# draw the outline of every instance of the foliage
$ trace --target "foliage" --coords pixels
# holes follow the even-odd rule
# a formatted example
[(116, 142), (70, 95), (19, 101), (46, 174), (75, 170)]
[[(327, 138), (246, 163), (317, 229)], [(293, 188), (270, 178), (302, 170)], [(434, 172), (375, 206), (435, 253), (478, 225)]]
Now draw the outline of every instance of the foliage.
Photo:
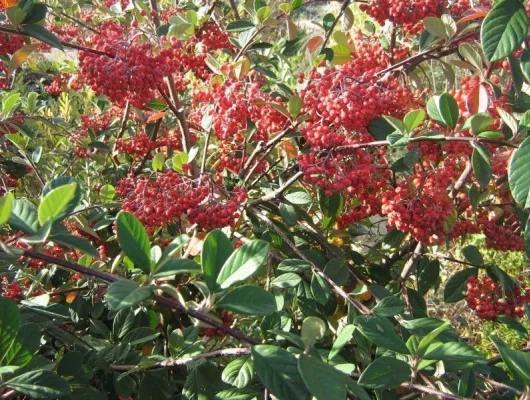
[[(391, 399), (419, 397), (497, 399), (530, 397), (530, 357), (527, 350), (530, 291), (524, 266), (530, 254), (530, 168), (530, 52), (528, 44), (530, 6), (519, 0), (419, 0), (339, 2), (334, 10), (307, 2), (243, 1), (96, 0), (92, 1), (2, 0), (0, 10), (0, 385), (1, 398), (250, 399)], [(308, 28), (303, 15), (318, 15), (318, 23)], [(452, 318), (450, 310), (465, 310), (465, 317)]]

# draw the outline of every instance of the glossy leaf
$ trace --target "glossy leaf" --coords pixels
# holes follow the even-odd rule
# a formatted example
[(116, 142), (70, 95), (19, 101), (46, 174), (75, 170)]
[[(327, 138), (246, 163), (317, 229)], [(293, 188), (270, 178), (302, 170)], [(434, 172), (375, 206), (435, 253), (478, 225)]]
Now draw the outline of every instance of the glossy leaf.
[(272, 394), (280, 399), (306, 400), (309, 394), (303, 381), (298, 369), (298, 362), (294, 355), (279, 347), (271, 345), (257, 345), (252, 348), (252, 356), (256, 373), (260, 381)]
[(235, 283), (245, 280), (254, 274), (267, 259), (269, 251), (269, 244), (262, 240), (253, 240), (253, 241), (246, 243), (231, 254), (222, 267), (217, 277), (216, 282), (222, 289), (226, 289)]
[(520, 46), (527, 34), (528, 30), (528, 19), (522, 2), (515, 0), (501, 0), (489, 11), (482, 24), (481, 31), (481, 42), (485, 57), (490, 62), (498, 61), (506, 57)]
[(221, 298), (220, 300), (216, 302), (216, 307), (222, 308), (233, 312), (248, 315), (270, 315), (276, 311), (276, 302), (271, 294), (258, 286), (245, 285), (234, 289)]
[(150, 260), (150, 254), (151, 248), (149, 238), (142, 224), (137, 217), (130, 213), (121, 211), (118, 215), (116, 224), (117, 226), (117, 238), (121, 248), (124, 252), (133, 262), (136, 266), (146, 273), (149, 273), (151, 261)]
[(409, 364), (405, 362), (392, 357), (380, 357), (370, 363), (360, 376), (358, 383), (362, 386), (371, 389), (378, 390), (395, 388), (410, 378), (410, 368)]

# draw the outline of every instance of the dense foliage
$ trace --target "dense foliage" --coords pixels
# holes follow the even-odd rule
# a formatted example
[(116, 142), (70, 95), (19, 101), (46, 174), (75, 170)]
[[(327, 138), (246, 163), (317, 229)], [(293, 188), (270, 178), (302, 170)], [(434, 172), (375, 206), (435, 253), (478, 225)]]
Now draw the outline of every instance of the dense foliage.
[[(530, 398), (530, 353), (519, 345), (529, 339), (530, 299), (526, 262), (530, 253), (530, 89), (529, 6), (519, 0), (378, 0), (329, 2), (296, 0), (291, 2), (218, 0), (177, 2), (166, 0), (2, 0), (0, 13), (0, 398), (140, 399), (410, 399), (414, 398), (493, 399)], [(498, 330), (478, 346), (468, 333), (473, 319), (475, 329)], [(317, 13), (319, 19), (308, 25), (303, 16)], [(450, 310), (464, 310), (465, 319)]]

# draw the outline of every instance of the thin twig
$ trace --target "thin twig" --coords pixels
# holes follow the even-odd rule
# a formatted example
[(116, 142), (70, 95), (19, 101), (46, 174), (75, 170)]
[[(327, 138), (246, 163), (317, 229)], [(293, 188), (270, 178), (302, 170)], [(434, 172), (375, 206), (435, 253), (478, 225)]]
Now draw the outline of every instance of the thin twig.
[(371, 311), (367, 307), (351, 298), (345, 291), (323, 272), (323, 270), (318, 266), (302, 252), (300, 250), (287, 236), (283, 231), (279, 228), (266, 216), (257, 209), (252, 207), (250, 210), (255, 216), (263, 221), (271, 229), (275, 231), (277, 235), (281, 237), (284, 243), (301, 259), (309, 264), (314, 272), (323, 278), (333, 289), (333, 291), (358, 310), (361, 314), (367, 314)]
[(344, 13), (346, 9), (350, 4), (350, 0), (344, 0), (342, 4), (341, 8), (337, 16), (334, 20), (333, 23), (327, 32), (321, 47), (323, 49), (325, 48), (337, 24), (340, 19)]
[[(229, 327), (205, 314), (199, 311), (189, 308), (169, 298), (158, 295), (153, 295), (152, 300), (164, 305), (203, 322), (217, 329), (221, 330), (232, 337), (251, 344), (260, 344), (261, 340), (248, 336), (236, 329)], [(99, 278), (107, 282), (115, 282), (124, 279), (118, 276), (91, 268), (84, 267), (78, 264), (59, 258), (44, 254), (31, 250), (24, 250), (22, 254), (23, 256), (44, 261), (47, 263), (54, 264), (62, 267), (82, 274)]]
[[(207, 353), (201, 354), (191, 357), (186, 357), (178, 359), (169, 359), (155, 363), (148, 368), (167, 368), (179, 366), (183, 366), (189, 363), (202, 359), (207, 359), (224, 357), (239, 356), (245, 356), (250, 354), (250, 348), (231, 348), (229, 349), (225, 349), (214, 351)], [(133, 369), (139, 367), (136, 365), (123, 365), (111, 364), (110, 366), (113, 370), (120, 371), (125, 371)]]

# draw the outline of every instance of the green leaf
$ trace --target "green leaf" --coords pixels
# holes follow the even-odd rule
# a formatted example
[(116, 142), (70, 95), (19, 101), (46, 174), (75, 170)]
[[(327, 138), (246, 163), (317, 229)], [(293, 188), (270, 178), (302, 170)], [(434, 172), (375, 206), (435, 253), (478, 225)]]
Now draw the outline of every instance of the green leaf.
[(388, 120), (382, 117), (379, 117), (372, 120), (369, 124), (367, 128), (370, 134), (377, 140), (386, 140), (389, 135), (393, 133), (396, 129), (388, 121)]
[(55, 234), (49, 237), (50, 240), (54, 242), (64, 246), (82, 251), (85, 254), (90, 255), (96, 258), (99, 258), (99, 253), (97, 249), (85, 238), (65, 233)]
[(503, 324), (520, 334), (520, 336), (528, 340), (529, 336), (527, 330), (519, 321), (514, 318), (504, 315), (498, 315), (497, 318), (498, 321)]
[(130, 331), (122, 337), (122, 343), (128, 343), (132, 346), (145, 343), (151, 341), (152, 341), (160, 336), (160, 332), (154, 329), (146, 327), (140, 327)]
[(21, 27), (21, 31), (27, 34), (32, 37), (60, 50), (65, 51), (60, 41), (57, 36), (42, 26), (37, 24), (28, 24)]
[(317, 272), (313, 272), (310, 286), (312, 294), (316, 301), (323, 305), (327, 304), (329, 300), (330, 296), (330, 289), (328, 284)]
[(355, 318), (354, 323), (359, 329), (363, 335), (378, 346), (403, 354), (409, 354), (409, 351), (402, 339), (395, 333), (393, 324), (388, 319), (376, 316), (359, 316)]
[(522, 207), (526, 209), (530, 207), (530, 201), (529, 197), (530, 187), (530, 168), (527, 167), (530, 165), (530, 136), (523, 141), (519, 147), (514, 153), (509, 164), (508, 173), (509, 184), (512, 195), (515, 201)]
[(444, 302), (449, 303), (453, 303), (461, 300), (465, 297), (467, 280), (471, 276), (477, 276), (479, 271), (475, 268), (469, 268), (458, 272), (451, 277), (447, 282), (445, 286), (444, 293)]
[(257, 345), (252, 348), (252, 356), (256, 373), (260, 381), (272, 394), (280, 399), (299, 400), (307, 400), (308, 394), (306, 387), (298, 369), (298, 362), (294, 355), (279, 347), (271, 345)]
[(154, 278), (160, 278), (164, 277), (173, 276), (177, 274), (196, 274), (201, 273), (201, 268), (195, 261), (188, 259), (166, 259), (155, 268), (153, 275)]
[(438, 336), (450, 328), (451, 326), (449, 322), (444, 322), (444, 323), (424, 336), (419, 343), (416, 352), (417, 358), (422, 358), (429, 347)]
[(251, 21), (247, 20), (240, 19), (240, 20), (233, 21), (228, 24), (226, 28), (227, 32), (241, 32), (246, 31), (250, 29), (255, 28), (255, 26)]
[(491, 156), (488, 149), (483, 145), (479, 143), (475, 143), (474, 148), (471, 159), (473, 171), (474, 171), (476, 178), (481, 187), (483, 188), (487, 186), (491, 178), (492, 174), (492, 169), (490, 161)]
[(15, 341), (16, 339), (20, 324), (20, 313), (17, 304), (11, 299), (4, 297), (0, 297), (0, 362), (7, 356), (9, 350)]
[(284, 196), (286, 200), (292, 204), (297, 205), (306, 205), (311, 203), (312, 201), (312, 197), (307, 192), (303, 191), (296, 191), (289, 193)]
[(394, 316), (403, 312), (405, 308), (405, 304), (402, 300), (397, 297), (393, 296), (388, 296), (380, 301), (372, 310), (372, 313), (377, 316), (384, 317)]
[(39, 227), (38, 218), (38, 214), (37, 210), (32, 203), (31, 203), (26, 199), (18, 199), (14, 201), (14, 203), (10, 217), (8, 223), (12, 228), (20, 230), (30, 235), (35, 235)]
[(269, 292), (257, 286), (246, 285), (234, 289), (221, 298), (215, 305), (220, 308), (246, 315), (269, 315), (277, 311), (275, 298)]
[(132, 307), (149, 298), (152, 296), (153, 290), (151, 287), (144, 286), (140, 286), (134, 281), (124, 279), (113, 283), (107, 288), (106, 298), (110, 309), (116, 311), (120, 310), (127, 307)]
[(223, 289), (230, 287), (234, 283), (242, 281), (252, 276), (267, 259), (269, 252), (269, 244), (262, 240), (254, 240), (245, 244), (232, 253), (224, 264), (216, 280), (217, 284)]
[(514, 51), (519, 48), (528, 31), (528, 20), (523, 3), (516, 0), (501, 0), (489, 11), (482, 24), (481, 31), (481, 42), (485, 57), (490, 62), (498, 61), (506, 57)]
[(303, 101), (302, 100), (298, 95), (295, 95), (290, 97), (288, 105), (288, 109), (293, 118), (296, 118), (299, 114), (301, 110), (303, 105)]
[(152, 167), (153, 171), (162, 171), (164, 167), (165, 160), (165, 156), (164, 153), (159, 153), (153, 158), (152, 163)]
[(475, 373), (472, 368), (466, 368), (463, 372), (459, 380), (458, 385), (458, 395), (462, 397), (471, 398), (473, 397), (476, 390), (477, 385), (477, 381)]
[(473, 245), (468, 245), (461, 250), (463, 254), (467, 261), (471, 263), (479, 266), (484, 264), (484, 260), (477, 247)]
[(527, 257), (530, 258), (530, 218), (528, 218), (526, 222), (524, 233), (524, 237), (525, 249)]
[(427, 106), (427, 111), (430, 117), (434, 120), (440, 124), (445, 127), (455, 128), (458, 121), (459, 113), (459, 109), (455, 99), (448, 93), (444, 93), (439, 96), (435, 96), (428, 101)]
[(0, 226), (4, 224), (9, 221), (14, 204), (14, 197), (12, 193), (8, 193), (1, 197), (0, 198)]
[(323, 25), (324, 29), (326, 32), (330, 30), (332, 27), (335, 21), (335, 18), (333, 14), (329, 13), (323, 17)]
[(429, 289), (435, 285), (438, 280), (440, 272), (440, 262), (437, 260), (432, 260), (420, 269), (419, 270), (417, 278), (418, 284), (418, 290), (420, 294), (425, 295)]
[(279, 265), (278, 266), (278, 270), (284, 272), (304, 272), (310, 269), (311, 265), (305, 261), (298, 259), (286, 259), (282, 261), (281, 261)]
[(530, 354), (509, 348), (502, 340), (495, 335), (491, 335), (490, 339), (496, 347), (506, 366), (515, 378), (523, 382), (526, 387), (530, 387)]
[(336, 284), (341, 285), (345, 284), (349, 277), (349, 271), (347, 263), (342, 259), (331, 259), (326, 265), (323, 272), (325, 276), (326, 276), (335, 282)]
[(70, 205), (72, 200), (75, 198), (76, 192), (78, 187), (76, 183), (72, 183), (57, 187), (45, 195), (40, 204), (38, 210), (38, 219), (40, 224), (44, 225), (48, 219), (54, 220), (58, 218), (66, 207)]
[(271, 282), (273, 287), (284, 288), (289, 288), (297, 286), (301, 281), (302, 279), (300, 276), (294, 273), (285, 273), (278, 276)]
[(5, 357), (0, 364), (22, 367), (29, 363), (32, 359), (35, 353), (39, 350), (41, 335), (40, 326), (35, 323), (27, 323), (19, 327), (20, 328), (17, 333), (16, 338)]
[(448, 37), (446, 27), (444, 23), (440, 18), (434, 17), (426, 17), (423, 22), (426, 30), (435, 36), (440, 38), (447, 39)]
[(444, 362), (446, 370), (454, 370), (466, 368), (479, 363), (485, 363), (485, 359), (482, 353), (467, 344), (460, 342), (450, 342), (448, 343), (436, 343), (430, 346), (425, 353), (424, 359), (431, 360), (440, 360)]
[(204, 279), (211, 292), (217, 291), (218, 285), (216, 281), (219, 273), (225, 263), (233, 252), (233, 248), (232, 244), (226, 235), (220, 230), (214, 230), (208, 234), (203, 244), (201, 258), (201, 266)]
[(252, 361), (250, 357), (243, 357), (234, 360), (227, 365), (223, 371), (222, 376), (223, 382), (227, 383), (240, 389), (244, 388), (249, 385), (253, 377), (254, 373), (254, 367)]
[(332, 366), (324, 362), (317, 357), (301, 354), (298, 360), (298, 369), (306, 386), (314, 397), (318, 400), (323, 400), (334, 399), (341, 400), (346, 398), (347, 390), (346, 380), (351, 379), (346, 375)]
[(133, 263), (145, 273), (149, 273), (151, 264), (150, 257), (150, 252), (151, 250), (149, 238), (142, 224), (137, 217), (130, 213), (122, 211), (118, 214), (116, 225), (117, 225), (117, 238), (121, 248), (127, 256), (131, 259)]
[(261, 23), (268, 19), (268, 18), (270, 15), (271, 11), (270, 7), (266, 6), (261, 8), (257, 11), (256, 16), (257, 20)]
[(410, 368), (409, 364), (405, 362), (392, 357), (380, 357), (370, 363), (361, 375), (358, 381), (359, 385), (376, 390), (390, 389), (398, 386), (409, 379), (410, 375)]
[(68, 215), (75, 210), (81, 200), (82, 196), (82, 191), (76, 180), (72, 177), (65, 176), (51, 180), (44, 188), (41, 197), (42, 199), (48, 195), (51, 191), (57, 188), (70, 184), (76, 184), (76, 190), (74, 196), (68, 204), (64, 208), (62, 211), (56, 218), (58, 220), (62, 219)]
[(421, 110), (413, 110), (406, 114), (403, 120), (404, 123), (409, 132), (411, 132), (419, 126), (424, 120), (426, 115), (425, 111), (420, 109)]
[(349, 324), (343, 327), (336, 339), (328, 356), (329, 360), (333, 359), (336, 355), (338, 355), (344, 346), (348, 343), (352, 336), (355, 329), (354, 325)]
[(45, 370), (38, 370), (36, 371), (31, 371), (11, 379), (4, 383), (6, 387), (7, 387), (35, 399), (41, 399), (58, 398), (66, 395), (70, 392), (70, 388), (66, 380), (53, 372)]
[(13, 7), (9, 7), (5, 10), (7, 17), (8, 17), (10, 22), (16, 27), (25, 19), (26, 15), (26, 14), (23, 9), (17, 6), (11, 6)]

